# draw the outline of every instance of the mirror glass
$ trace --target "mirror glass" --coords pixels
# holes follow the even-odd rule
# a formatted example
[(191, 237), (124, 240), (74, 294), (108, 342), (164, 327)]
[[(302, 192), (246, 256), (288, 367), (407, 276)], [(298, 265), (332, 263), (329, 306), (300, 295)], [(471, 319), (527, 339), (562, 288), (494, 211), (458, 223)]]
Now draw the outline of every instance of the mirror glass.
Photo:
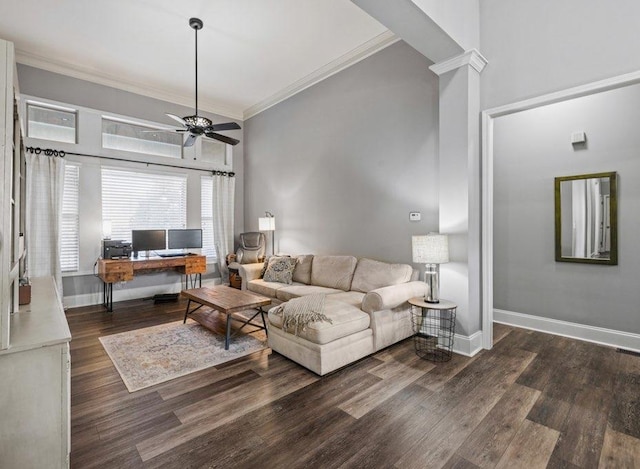
[(617, 265), (617, 202), (616, 195), (617, 187), (616, 172), (612, 172), (555, 178), (555, 247), (556, 261)]

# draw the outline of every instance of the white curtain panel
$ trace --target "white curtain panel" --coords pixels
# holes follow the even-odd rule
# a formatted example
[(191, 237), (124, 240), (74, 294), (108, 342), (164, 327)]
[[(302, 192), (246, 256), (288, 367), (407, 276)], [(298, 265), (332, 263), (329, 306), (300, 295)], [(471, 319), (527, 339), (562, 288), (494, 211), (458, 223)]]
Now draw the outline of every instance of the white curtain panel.
[(62, 283), (60, 257), (60, 228), (65, 166), (63, 158), (26, 153), (26, 227), (27, 275), (31, 277), (53, 276), (62, 297)]
[(218, 259), (218, 265), (224, 282), (228, 277), (228, 271), (225, 260), (226, 256), (232, 252), (233, 248), (234, 222), (235, 177), (213, 174), (213, 227), (216, 252)]

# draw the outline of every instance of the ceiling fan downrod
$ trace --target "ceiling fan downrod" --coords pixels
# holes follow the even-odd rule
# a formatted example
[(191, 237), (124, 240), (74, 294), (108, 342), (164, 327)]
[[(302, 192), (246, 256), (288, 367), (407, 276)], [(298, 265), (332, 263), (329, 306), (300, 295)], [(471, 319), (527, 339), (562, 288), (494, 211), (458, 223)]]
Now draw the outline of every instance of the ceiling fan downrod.
[(198, 30), (201, 30), (203, 27), (203, 23), (201, 19), (193, 17), (189, 19), (189, 24), (191, 28), (195, 30), (195, 116), (199, 115), (198, 114)]

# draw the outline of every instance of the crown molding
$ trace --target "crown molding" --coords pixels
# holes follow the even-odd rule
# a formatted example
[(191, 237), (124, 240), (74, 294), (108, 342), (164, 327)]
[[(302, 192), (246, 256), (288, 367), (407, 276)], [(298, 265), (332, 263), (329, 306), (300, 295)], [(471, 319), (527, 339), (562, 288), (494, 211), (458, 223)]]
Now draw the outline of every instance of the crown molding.
[(250, 118), (302, 91), (345, 69), (387, 47), (401, 40), (392, 32), (388, 30), (384, 32), (315, 71), (290, 85), (269, 97), (245, 109), (243, 118), (245, 120)]
[(435, 64), (429, 67), (435, 74), (439, 76), (448, 72), (466, 65), (470, 66), (479, 73), (481, 73), (489, 61), (476, 49), (472, 49), (459, 55)]
[[(45, 57), (23, 50), (16, 50), (16, 61), (21, 64), (79, 79), (148, 97), (190, 107), (194, 105), (193, 96), (186, 96), (171, 92), (145, 84), (125, 80), (121, 77), (115, 76)], [(205, 99), (199, 99), (199, 109), (205, 111), (238, 120), (244, 119), (242, 109), (224, 105)]]

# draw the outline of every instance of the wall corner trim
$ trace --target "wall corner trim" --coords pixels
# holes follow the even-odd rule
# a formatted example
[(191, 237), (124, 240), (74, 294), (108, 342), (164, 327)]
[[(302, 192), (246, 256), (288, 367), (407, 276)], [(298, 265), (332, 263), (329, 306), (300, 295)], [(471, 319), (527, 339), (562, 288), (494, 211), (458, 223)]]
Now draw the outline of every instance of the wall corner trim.
[(478, 331), (470, 336), (466, 336), (455, 334), (454, 338), (453, 349), (454, 352), (468, 357), (472, 357), (474, 356), (483, 349), (482, 331)]
[(626, 332), (559, 320), (498, 309), (494, 309), (494, 321), (500, 323), (523, 328), (581, 340), (598, 344), (636, 352), (640, 352), (640, 334)]
[(401, 40), (392, 32), (388, 30), (361, 45), (297, 81), (269, 97), (259, 102), (244, 110), (243, 120), (246, 120), (306, 89), (347, 68), (389, 46)]
[(457, 56), (444, 60), (429, 67), (429, 69), (439, 76), (448, 72), (467, 65), (471, 67), (479, 73), (483, 71), (488, 62), (486, 58), (476, 49), (472, 49)]

